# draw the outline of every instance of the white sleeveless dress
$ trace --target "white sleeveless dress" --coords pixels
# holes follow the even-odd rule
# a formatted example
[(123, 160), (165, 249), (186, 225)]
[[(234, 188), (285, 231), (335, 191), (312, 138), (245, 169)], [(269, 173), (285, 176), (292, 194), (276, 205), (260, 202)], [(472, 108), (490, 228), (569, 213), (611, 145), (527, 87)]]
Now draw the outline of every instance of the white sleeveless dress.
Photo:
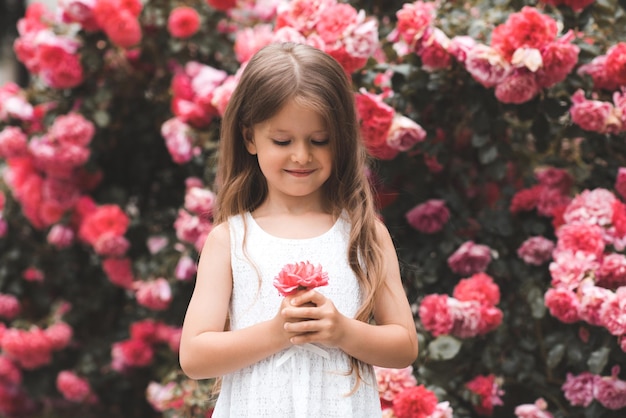
[[(348, 396), (356, 381), (354, 374), (348, 375), (351, 360), (342, 350), (310, 344), (308, 348), (295, 346), (273, 355), (255, 364), (223, 377), (222, 386), (213, 415), (216, 418), (373, 418), (382, 416), (375, 378), (372, 367), (363, 367), (363, 380), (355, 394)], [(261, 229), (250, 213), (229, 218), (233, 286), (230, 313), (231, 329), (241, 329), (272, 318), (277, 314), (282, 298), (272, 284), (274, 278), (285, 264), (307, 261), (320, 266), (329, 274), (329, 285), (316, 289), (331, 299), (338, 310), (347, 317), (354, 317), (360, 305), (361, 295), (357, 279), (347, 263), (348, 240), (350, 225), (346, 219), (340, 218), (330, 230), (320, 236), (308, 239), (286, 239), (273, 236)], [(246, 252), (242, 250), (244, 231), (244, 217), (246, 226)]]

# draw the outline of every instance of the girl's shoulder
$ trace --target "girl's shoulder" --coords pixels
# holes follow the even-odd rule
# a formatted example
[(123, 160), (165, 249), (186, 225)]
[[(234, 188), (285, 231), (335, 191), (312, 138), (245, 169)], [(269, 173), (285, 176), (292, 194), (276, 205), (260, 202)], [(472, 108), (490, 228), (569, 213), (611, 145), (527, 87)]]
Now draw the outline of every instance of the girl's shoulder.
[(207, 237), (205, 246), (212, 243), (220, 245), (229, 245), (230, 241), (230, 230), (229, 219), (213, 226)]

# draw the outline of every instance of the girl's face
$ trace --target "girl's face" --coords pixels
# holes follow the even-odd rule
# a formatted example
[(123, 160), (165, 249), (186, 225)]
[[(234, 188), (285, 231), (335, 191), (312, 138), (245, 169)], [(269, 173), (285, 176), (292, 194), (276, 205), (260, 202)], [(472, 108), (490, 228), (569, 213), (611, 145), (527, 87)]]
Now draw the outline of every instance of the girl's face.
[(246, 147), (249, 153), (257, 156), (259, 166), (267, 182), (269, 197), (307, 197), (322, 198), (321, 188), (331, 175), (332, 167), (332, 158), (329, 140), (329, 133), (321, 116), (313, 110), (299, 104), (296, 100), (291, 100), (271, 118), (254, 126), (251, 130), (244, 132), (246, 139)]

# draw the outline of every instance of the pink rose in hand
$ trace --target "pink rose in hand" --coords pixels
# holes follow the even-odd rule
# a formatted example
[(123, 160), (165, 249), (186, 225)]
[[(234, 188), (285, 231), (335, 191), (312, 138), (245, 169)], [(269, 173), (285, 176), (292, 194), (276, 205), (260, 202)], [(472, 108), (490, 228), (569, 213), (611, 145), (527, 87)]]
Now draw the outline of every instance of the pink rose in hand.
[(298, 290), (311, 289), (321, 286), (328, 285), (328, 277), (327, 273), (323, 271), (321, 265), (314, 265), (307, 261), (290, 264), (285, 265), (275, 278), (273, 283), (281, 295), (285, 296), (294, 295)]

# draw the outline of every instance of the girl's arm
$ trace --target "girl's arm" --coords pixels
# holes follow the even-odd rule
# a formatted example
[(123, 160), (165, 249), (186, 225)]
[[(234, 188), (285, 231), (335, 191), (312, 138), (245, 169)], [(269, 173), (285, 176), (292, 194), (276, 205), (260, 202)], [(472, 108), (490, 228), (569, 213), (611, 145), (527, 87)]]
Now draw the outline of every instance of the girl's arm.
[[(348, 354), (366, 363), (382, 367), (395, 368), (403, 368), (413, 363), (417, 359), (418, 347), (415, 323), (401, 280), (398, 261), (394, 246), (388, 231), (382, 223), (378, 223), (377, 233), (381, 239), (384, 257), (383, 269), (385, 276), (385, 282), (375, 300), (374, 315), (376, 325), (366, 323), (344, 316), (338, 312), (331, 301), (321, 294), (313, 290), (300, 294), (292, 299), (296, 306), (284, 309), (283, 314), (292, 321), (307, 318), (312, 320), (286, 323), (285, 327), (288, 331), (300, 334), (291, 339), (292, 343), (297, 344), (316, 342), (341, 349)], [(313, 302), (317, 307), (305, 307), (299, 306), (307, 302)]]
[(185, 317), (182, 330), (179, 359), (182, 370), (189, 377), (195, 379), (203, 379), (221, 376), (259, 361), (291, 345), (289, 338), (293, 336), (284, 329), (285, 318), (278, 315), (271, 320), (259, 323), (248, 328), (235, 331), (224, 331), (232, 289), (232, 273), (230, 261), (230, 237), (227, 223), (222, 223), (214, 228), (207, 238), (200, 256), (195, 287)]

